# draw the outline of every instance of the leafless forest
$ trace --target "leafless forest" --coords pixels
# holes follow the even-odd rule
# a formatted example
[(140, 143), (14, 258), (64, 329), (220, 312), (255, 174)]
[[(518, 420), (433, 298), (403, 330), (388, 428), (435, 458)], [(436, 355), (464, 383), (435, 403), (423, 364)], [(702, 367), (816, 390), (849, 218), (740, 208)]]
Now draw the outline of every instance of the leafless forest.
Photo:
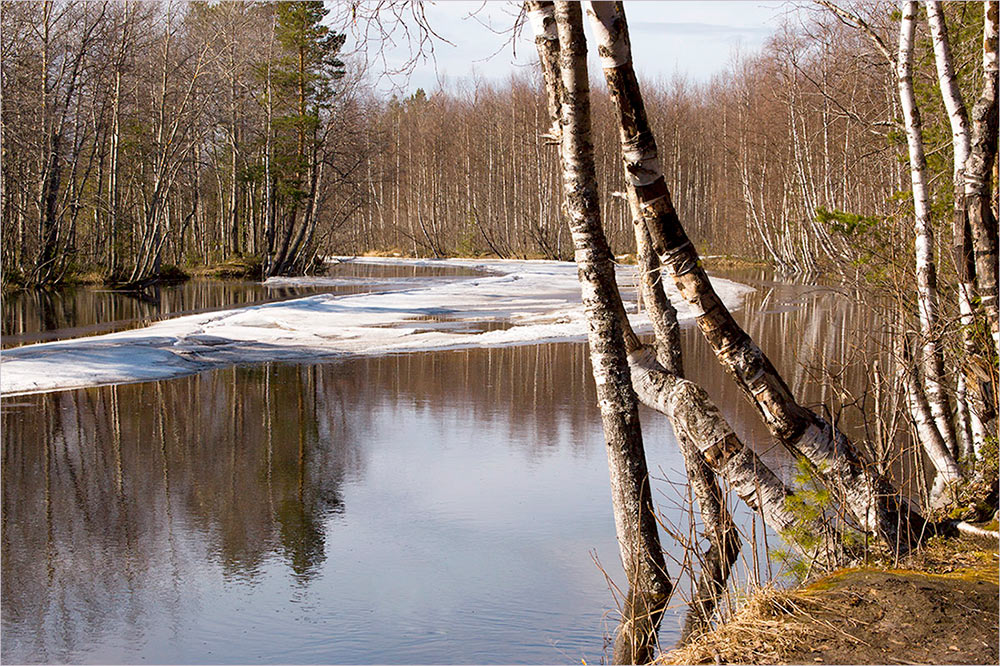
[[(246, 3), (176, 4), (5, 3), (3, 7), (3, 284), (48, 285), (88, 273), (133, 285), (156, 276), (164, 266), (193, 267), (244, 257), (270, 274), (306, 272), (317, 254), (384, 251), (423, 256), (474, 255), (568, 258), (572, 251), (560, 213), (558, 156), (537, 139), (549, 126), (539, 76), (523, 72), (503, 84), (484, 82), (383, 100), (373, 94), (367, 76), (343, 57), (344, 36), (319, 25), (324, 9)], [(676, 79), (643, 82), (652, 127), (660, 143), (666, 175), (689, 233), (706, 253), (761, 259), (785, 271), (845, 271), (883, 281), (911, 268), (912, 226), (905, 138), (893, 64), (865, 32), (817, 4), (790, 13), (761, 53), (733, 57), (728, 70), (704, 85)], [(914, 47), (914, 81), (928, 157), (930, 200), (942, 258), (951, 244), (951, 133), (937, 80), (930, 32), (921, 29)], [(945, 3), (957, 83), (970, 107), (981, 87), (982, 3)], [(594, 139), (601, 192), (619, 191), (622, 175), (608, 97), (594, 95)], [(623, 199), (602, 199), (605, 229), (617, 254), (631, 253), (631, 219)], [(853, 10), (889, 45), (898, 19), (891, 4), (866, 3)], [(954, 262), (942, 261), (938, 272), (954, 275)]]
[[(254, 278), (319, 273), (327, 255), (376, 253), (402, 256), (576, 259), (587, 320), (589, 349), (608, 452), (618, 542), (631, 589), (614, 658), (627, 664), (652, 658), (656, 628), (672, 589), (660, 547), (638, 417), (640, 402), (668, 417), (677, 437), (709, 544), (686, 637), (710, 626), (740, 546), (717, 478), (818, 569), (856, 561), (871, 542), (898, 559), (934, 533), (997, 536), (969, 524), (981, 494), (996, 493), (998, 306), (997, 281), (997, 2), (829, 2), (790, 4), (761, 52), (733, 54), (726, 69), (707, 82), (638, 79), (622, 3), (586, 3), (593, 43), (588, 48), (580, 3), (525, 2), (540, 64), (500, 82), (483, 80), (389, 96), (378, 92), (377, 74), (356, 38), (359, 22), (390, 24), (420, 15), (418, 3), (61, 2), (0, 4), (2, 34), (2, 276), (4, 289), (52, 289), (84, 279), (136, 293), (158, 282), (219, 268)], [(831, 362), (864, 377), (848, 388), (826, 367), (820, 381), (861, 406), (863, 428), (842, 431), (838, 414), (799, 401), (768, 355), (740, 325), (715, 291), (702, 260), (710, 256), (836, 285), (871, 311), (870, 338)], [(812, 503), (741, 440), (704, 389), (684, 376), (678, 319), (659, 275), (669, 276), (717, 360), (776, 441), (829, 493)], [(656, 331), (652, 347), (634, 332), (615, 279), (615, 262), (637, 262), (642, 304)], [(909, 496), (897, 472), (902, 450), (922, 452), (919, 497)], [(587, 49), (599, 55), (600, 69), (588, 72)], [(419, 39), (433, 39), (433, 27), (417, 22)], [(972, 506), (967, 515), (941, 513)]]

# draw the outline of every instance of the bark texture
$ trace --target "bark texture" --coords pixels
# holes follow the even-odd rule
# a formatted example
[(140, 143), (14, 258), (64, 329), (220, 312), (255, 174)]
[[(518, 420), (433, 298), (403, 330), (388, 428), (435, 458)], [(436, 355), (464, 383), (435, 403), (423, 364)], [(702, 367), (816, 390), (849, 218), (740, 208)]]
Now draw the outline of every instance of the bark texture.
[(900, 26), (897, 65), (897, 82), (908, 146), (914, 214), (915, 251), (918, 311), (923, 345), (920, 358), (928, 403), (938, 430), (953, 456), (957, 450), (955, 431), (950, 418), (950, 409), (944, 387), (943, 355), (940, 344), (938, 288), (934, 250), (933, 228), (930, 215), (922, 125), (913, 90), (912, 67), (917, 2), (908, 0), (899, 3), (902, 15)]
[[(573, 238), (583, 300), (590, 325), (588, 339), (607, 445), (615, 517), (622, 558), (631, 586), (652, 608), (665, 601), (671, 590), (660, 547), (650, 494), (649, 483), (638, 415), (638, 403), (631, 383), (618, 310), (621, 306), (614, 273), (613, 257), (602, 230), (590, 131), (589, 90), (586, 67), (586, 48), (579, 5), (563, 1), (554, 7), (559, 49), (559, 69), (562, 86), (560, 103), (561, 156), (567, 217)], [(539, 54), (543, 62), (551, 55), (545, 44), (539, 44)], [(545, 12), (550, 5), (532, 2), (531, 10)], [(542, 27), (551, 19), (541, 20)]]
[(997, 154), (998, 114), (998, 0), (991, 0), (986, 3), (984, 14), (983, 68), (984, 76), (983, 90), (972, 112), (971, 152), (965, 166), (965, 210), (973, 238), (978, 295), (993, 338), (994, 352), (1000, 354), (1000, 330), (998, 326), (998, 236), (997, 221), (992, 209), (990, 175)]
[[(973, 332), (974, 264), (971, 229), (967, 223), (964, 202), (964, 169), (970, 150), (970, 140), (966, 107), (956, 78), (945, 16), (940, 1), (929, 0), (926, 6), (928, 22), (931, 32), (940, 89), (952, 129), (954, 203), (952, 232), (952, 251), (959, 284), (957, 292), (964, 354), (970, 357), (976, 354)], [(982, 441), (985, 433), (976, 409), (970, 409), (968, 387), (965, 372), (957, 375), (955, 395), (958, 420), (956, 431), (957, 451), (952, 452), (959, 458), (967, 458), (972, 452), (972, 438)]]
[(912, 512), (878, 470), (865, 463), (851, 442), (824, 419), (799, 405), (769, 359), (735, 321), (716, 294), (678, 218), (660, 168), (655, 140), (651, 132), (627, 46), (627, 28), (621, 3), (592, 2), (601, 63), (619, 118), (626, 176), (663, 267), (670, 274), (682, 297), (695, 309), (699, 326), (721, 362), (756, 407), (774, 436), (793, 452), (808, 459), (832, 485), (863, 529), (877, 533), (891, 548), (906, 551), (914, 540), (913, 528), (919, 529), (924, 520)]

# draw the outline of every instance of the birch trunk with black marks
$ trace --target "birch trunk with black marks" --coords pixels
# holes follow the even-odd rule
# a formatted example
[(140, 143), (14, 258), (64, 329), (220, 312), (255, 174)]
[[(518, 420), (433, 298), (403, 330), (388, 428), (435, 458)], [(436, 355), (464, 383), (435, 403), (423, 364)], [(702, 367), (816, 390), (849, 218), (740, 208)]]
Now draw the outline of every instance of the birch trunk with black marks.
[[(696, 384), (665, 371), (656, 358), (655, 351), (650, 347), (641, 345), (632, 349), (629, 354), (633, 385), (640, 400), (647, 406), (668, 416), (678, 440), (694, 443), (711, 470), (728, 481), (734, 492), (778, 534), (787, 533), (801, 522), (787, 504), (793, 493), (755, 453), (741, 441), (706, 392)], [(806, 527), (815, 535), (816, 542), (806, 547), (801, 544), (791, 543), (807, 561), (814, 561), (821, 567), (842, 561), (845, 556), (836, 526), (817, 522)]]
[(667, 371), (680, 377), (684, 376), (682, 352), (680, 344), (680, 330), (677, 318), (677, 311), (666, 296), (662, 280), (662, 266), (652, 247), (652, 242), (639, 214), (638, 202), (630, 198), (636, 243), (637, 268), (642, 300), (646, 307), (647, 314), (653, 325), (657, 358)]
[[(705, 534), (709, 541), (709, 547), (700, 557), (700, 571), (694, 595), (689, 605), (678, 644), (682, 645), (709, 628), (716, 609), (726, 590), (731, 569), (739, 554), (741, 541), (714, 471), (691, 436), (702, 436), (674, 426), (675, 436), (684, 461), (686, 474), (700, 513)], [(680, 333), (676, 310), (666, 295), (661, 276), (661, 266), (640, 214), (637, 199), (628, 197), (636, 244), (637, 269), (642, 302), (646, 304), (646, 312), (653, 325), (656, 358), (665, 374), (683, 380), (684, 370)], [(635, 372), (634, 353), (640, 350), (636, 339), (626, 336), (630, 366)], [(673, 426), (673, 411), (696, 408), (699, 403), (672, 406), (670, 419)], [(627, 317), (623, 316), (624, 327), (631, 332)], [(640, 401), (648, 405), (652, 400), (640, 396)], [(715, 415), (723, 421), (721, 414), (716, 411)]]
[(678, 645), (682, 645), (711, 628), (711, 621), (727, 589), (730, 572), (738, 556), (741, 543), (740, 536), (726, 505), (726, 499), (716, 479), (716, 475), (694, 443), (685, 436), (678, 435), (677, 440), (684, 459), (686, 471), (692, 491), (697, 501), (705, 533), (709, 540), (709, 547), (699, 558), (700, 571), (694, 594), (685, 617)]
[(626, 176), (637, 200), (656, 253), (681, 294), (697, 314), (697, 322), (719, 360), (750, 399), (775, 437), (796, 455), (805, 457), (820, 471), (864, 529), (878, 534), (892, 549), (906, 551), (925, 521), (911, 510), (880, 472), (864, 462), (851, 442), (822, 417), (800, 406), (766, 355), (738, 325), (713, 288), (693, 246), (680, 223), (659, 165), (655, 140), (651, 132), (631, 60), (624, 11), (620, 3), (593, 2), (593, 7), (603, 69), (620, 123)]
[[(964, 202), (964, 169), (970, 150), (967, 110), (956, 79), (944, 11), (939, 0), (929, 0), (926, 6), (928, 22), (931, 32), (940, 89), (952, 129), (954, 199), (952, 249), (959, 284), (957, 291), (964, 355), (971, 358), (976, 353), (973, 332), (974, 258), (972, 252), (971, 229), (967, 223)], [(958, 458), (965, 459), (971, 455), (973, 438), (981, 442), (986, 435), (977, 410), (970, 409), (967, 378), (964, 372), (958, 372), (955, 395), (958, 420), (956, 436)]]
[(990, 0), (984, 8), (983, 68), (984, 77), (983, 90), (972, 112), (971, 152), (965, 165), (965, 209), (973, 240), (978, 295), (993, 338), (994, 351), (1000, 355), (1000, 330), (998, 326), (998, 225), (991, 206), (992, 202), (990, 181), (992, 168), (997, 155), (998, 111), (998, 1)]
[(623, 332), (615, 303), (621, 304), (614, 273), (613, 257), (602, 230), (592, 145), (585, 41), (579, 4), (561, 1), (553, 10), (542, 3), (532, 3), (531, 10), (547, 14), (536, 25), (542, 26), (539, 53), (544, 62), (548, 40), (544, 38), (555, 24), (558, 37), (559, 70), (562, 89), (558, 98), (560, 102), (561, 155), (566, 212), (574, 244), (583, 301), (589, 324), (588, 342), (607, 446), (614, 512), (622, 559), (631, 587), (648, 605), (647, 612), (660, 612), (671, 591), (657, 532), (638, 414), (638, 403), (631, 383), (626, 354), (622, 344)]
[[(700, 571), (695, 591), (685, 618), (679, 644), (683, 644), (709, 628), (716, 609), (726, 591), (731, 568), (738, 557), (741, 541), (713, 469), (687, 431), (675, 427), (675, 436), (684, 461), (686, 474), (700, 513), (705, 534), (709, 541), (709, 547), (700, 557)], [(654, 329), (656, 358), (665, 374), (683, 379), (683, 360), (677, 312), (666, 295), (661, 277), (661, 267), (640, 216), (637, 201), (632, 197), (629, 202), (633, 218), (636, 246), (637, 267), (641, 297)], [(633, 353), (641, 349), (626, 335), (630, 364), (633, 370)], [(623, 316), (624, 327), (631, 331), (627, 318)]]
[[(930, 213), (921, 119), (913, 91), (912, 68), (917, 1), (903, 0), (900, 4), (902, 15), (900, 26), (897, 65), (897, 83), (908, 147), (914, 216), (916, 279), (918, 311), (922, 340), (919, 361), (923, 374), (926, 396), (936, 427), (953, 459), (957, 450), (955, 433), (951, 419), (949, 402), (944, 389), (943, 353), (940, 344), (939, 309), (933, 231)], [(924, 449), (932, 456), (933, 441), (920, 439)], [(919, 409), (919, 405), (911, 404), (911, 411)]]
[(946, 491), (961, 479), (961, 474), (954, 458), (948, 450), (945, 442), (935, 424), (931, 410), (919, 378), (919, 373), (905, 340), (900, 339), (901, 355), (900, 373), (915, 433), (936, 472), (933, 486), (929, 498), (930, 506), (940, 506), (947, 498)]

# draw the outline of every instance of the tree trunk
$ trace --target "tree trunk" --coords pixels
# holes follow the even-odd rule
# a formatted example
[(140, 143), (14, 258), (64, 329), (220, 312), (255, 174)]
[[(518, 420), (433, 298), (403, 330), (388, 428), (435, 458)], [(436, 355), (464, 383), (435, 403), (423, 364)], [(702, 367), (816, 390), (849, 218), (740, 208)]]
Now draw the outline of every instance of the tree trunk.
[(1000, 330), (998, 326), (998, 234), (997, 221), (992, 209), (990, 178), (997, 151), (998, 115), (998, 1), (990, 0), (984, 8), (983, 70), (984, 74), (983, 90), (972, 112), (971, 152), (965, 166), (965, 210), (973, 238), (978, 293), (993, 339), (994, 351), (1000, 355)]
[(928, 402), (937, 428), (953, 456), (957, 449), (955, 432), (950, 417), (950, 408), (944, 385), (943, 353), (940, 344), (939, 313), (936, 266), (934, 258), (934, 243), (926, 178), (926, 170), (921, 121), (913, 90), (912, 65), (917, 3), (913, 0), (903, 0), (900, 5), (902, 14), (897, 62), (897, 81), (908, 145), (914, 210), (917, 294), (920, 328), (923, 339), (920, 359)]
[[(957, 292), (964, 354), (968, 357), (975, 355), (973, 330), (974, 259), (972, 253), (971, 230), (966, 220), (964, 201), (964, 169), (970, 150), (970, 141), (966, 108), (956, 79), (944, 13), (939, 0), (929, 0), (926, 5), (928, 22), (931, 30), (940, 90), (944, 101), (952, 131), (954, 207), (953, 216), (953, 256), (959, 283)], [(961, 459), (969, 457), (972, 452), (972, 437), (982, 441), (986, 433), (975, 409), (971, 410), (965, 373), (959, 371), (956, 386), (956, 402), (958, 419), (956, 456)]]
[[(652, 657), (656, 629), (672, 587), (666, 572), (653, 508), (638, 413), (638, 402), (632, 386), (627, 358), (622, 344), (623, 334), (615, 303), (620, 303), (611, 252), (601, 226), (591, 133), (585, 40), (579, 3), (559, 2), (553, 15), (541, 22), (545, 33), (554, 21), (558, 35), (560, 75), (564, 90), (561, 100), (561, 156), (567, 217), (574, 243), (583, 300), (589, 323), (588, 342), (607, 446), (616, 527), (623, 564), (631, 587), (628, 619), (648, 618), (642, 631), (633, 632), (639, 640), (632, 640), (628, 663), (644, 663)], [(539, 57), (544, 62), (548, 54), (539, 38)], [(541, 3), (532, 3), (534, 11), (542, 10)]]
[(865, 463), (851, 442), (823, 418), (799, 405), (766, 355), (740, 327), (718, 297), (702, 267), (697, 253), (680, 224), (659, 165), (655, 140), (651, 133), (631, 61), (624, 11), (619, 3), (593, 3), (602, 65), (619, 118), (626, 177), (634, 192), (660, 261), (672, 277), (682, 297), (695, 309), (699, 325), (719, 359), (761, 414), (763, 420), (777, 439), (796, 455), (806, 457), (833, 486), (862, 527), (881, 536), (890, 548), (905, 552), (913, 543), (912, 527), (918, 530), (924, 521), (910, 510), (885, 478)]
[(900, 360), (906, 397), (917, 438), (922, 443), (923, 448), (936, 472), (934, 488), (930, 498), (931, 506), (938, 506), (945, 497), (944, 494), (947, 489), (961, 479), (961, 473), (945, 442), (935, 424), (931, 410), (919, 380), (919, 375), (916, 365), (911, 361), (906, 342), (902, 341), (903, 353)]

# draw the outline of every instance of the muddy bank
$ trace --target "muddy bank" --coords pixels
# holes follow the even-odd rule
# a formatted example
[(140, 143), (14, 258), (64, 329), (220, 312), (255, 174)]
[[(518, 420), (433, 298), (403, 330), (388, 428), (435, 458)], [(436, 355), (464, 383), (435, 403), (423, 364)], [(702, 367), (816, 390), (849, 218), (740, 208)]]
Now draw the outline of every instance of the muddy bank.
[(756, 593), (730, 621), (681, 649), (665, 653), (657, 663), (880, 664), (907, 663), (953, 664), (998, 664), (998, 555), (995, 547), (940, 540), (895, 568), (873, 567), (842, 570), (795, 590), (766, 589)]

